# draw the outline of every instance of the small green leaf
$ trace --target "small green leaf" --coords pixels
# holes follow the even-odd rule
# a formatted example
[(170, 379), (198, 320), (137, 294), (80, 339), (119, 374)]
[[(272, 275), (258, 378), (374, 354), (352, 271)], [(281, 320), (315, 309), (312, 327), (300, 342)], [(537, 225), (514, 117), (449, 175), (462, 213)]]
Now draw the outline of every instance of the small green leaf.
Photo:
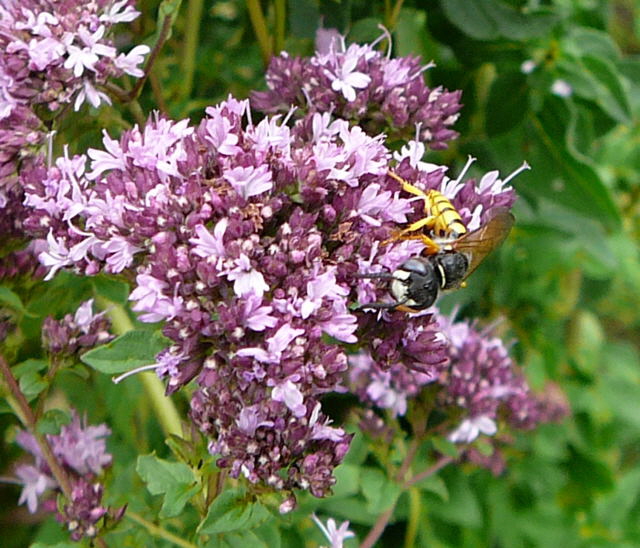
[(316, 31), (319, 26), (319, 10), (317, 0), (298, 0), (288, 4), (288, 20), (291, 37), (302, 38), (314, 39)]
[(458, 456), (458, 450), (456, 445), (450, 441), (443, 437), (435, 436), (431, 441), (435, 449), (441, 453), (446, 456), (454, 457), (454, 458)]
[(438, 496), (441, 500), (445, 502), (449, 500), (449, 492), (445, 482), (440, 476), (436, 475), (432, 475), (419, 482), (414, 485), (420, 489), (434, 494)]
[(20, 298), (16, 293), (9, 289), (5, 287), (0, 286), (0, 303), (4, 303), (14, 310), (15, 310), (23, 314), (27, 311), (26, 310)]
[(48, 384), (39, 373), (33, 372), (28, 372), (21, 376), (19, 382), (20, 389), (28, 400), (30, 400), (47, 388)]
[(164, 494), (165, 498), (160, 513), (160, 517), (173, 517), (179, 515), (187, 503), (198, 491), (199, 487), (196, 483), (195, 477), (191, 469), (183, 463), (166, 461), (152, 454), (138, 457), (136, 471), (146, 484), (149, 492), (154, 495)]
[(232, 532), (221, 535), (212, 536), (207, 543), (203, 545), (203, 548), (245, 548), (249, 547), (254, 548), (271, 548), (271, 545), (259, 538), (255, 531), (243, 531), (239, 532)]
[(44, 434), (57, 435), (60, 433), (61, 427), (70, 423), (71, 419), (70, 415), (59, 409), (53, 409), (46, 412), (38, 422), (37, 429), (39, 433)]
[(342, 464), (335, 469), (336, 484), (333, 488), (333, 498), (353, 495), (358, 493), (360, 485), (360, 468), (361, 467), (349, 464)]
[(113, 374), (122, 373), (144, 365), (153, 364), (158, 353), (169, 345), (170, 341), (157, 332), (152, 332), (144, 330), (129, 331), (109, 343), (89, 351), (81, 356), (81, 360), (94, 369), (106, 374)]
[(181, 6), (182, 0), (162, 0), (158, 8), (157, 27), (156, 37), (154, 37), (152, 47), (156, 44), (161, 35), (163, 28), (166, 28), (165, 42), (171, 37), (173, 26), (174, 25)]
[(504, 73), (493, 81), (487, 102), (486, 115), (486, 128), (488, 136), (495, 136), (509, 131), (522, 122), (528, 110), (528, 89), (526, 78), (521, 72)]
[(362, 479), (362, 492), (368, 503), (367, 510), (373, 514), (377, 514), (386, 510), (393, 505), (401, 493), (401, 488), (396, 483), (389, 481), (381, 471), (373, 468), (363, 468), (361, 475)]
[(78, 543), (65, 542), (60, 542), (53, 544), (46, 544), (41, 542), (37, 542), (32, 544), (30, 544), (30, 548), (78, 548)]
[(614, 65), (607, 60), (594, 56), (586, 56), (582, 58), (582, 64), (590, 73), (598, 84), (596, 100), (599, 105), (606, 112), (614, 119), (621, 123), (626, 124), (630, 122), (632, 115), (628, 97), (617, 70)]
[(215, 534), (232, 532), (256, 527), (269, 519), (271, 515), (263, 505), (257, 502), (251, 502), (244, 489), (237, 488), (227, 490), (220, 494), (210, 507), (208, 514), (198, 528), (198, 532), (202, 534)]
[(515, 40), (524, 40), (549, 34), (552, 27), (560, 19), (554, 13), (544, 10), (524, 12), (496, 0), (445, 0), (440, 3), (448, 19), (470, 37), (479, 40), (493, 41), (504, 38)]
[(114, 303), (123, 305), (127, 303), (129, 292), (129, 287), (127, 283), (111, 279), (104, 276), (96, 276), (91, 279), (95, 293), (99, 296), (104, 298)]
[(566, 35), (562, 40), (562, 49), (563, 53), (578, 57), (589, 55), (597, 56), (604, 59), (616, 60), (621, 57), (620, 51), (611, 35), (604, 31), (589, 27), (569, 26), (566, 31)]
[[(593, 167), (570, 153), (566, 146), (567, 132), (567, 122), (573, 113), (560, 99), (549, 96), (533, 125), (534, 134), (537, 138), (540, 152), (535, 158), (531, 158), (532, 171), (522, 176), (522, 181), (531, 178), (535, 179), (534, 184), (521, 184), (520, 188), (523, 192), (531, 190), (548, 199), (559, 203), (582, 214), (597, 220), (609, 229), (620, 227), (620, 213), (610, 191), (604, 184)], [(557, 174), (555, 178), (549, 174)]]
[(49, 364), (46, 360), (36, 359), (28, 359), (12, 367), (12, 372), (17, 379), (20, 379), (23, 375), (31, 373), (35, 373), (46, 370), (49, 366)]

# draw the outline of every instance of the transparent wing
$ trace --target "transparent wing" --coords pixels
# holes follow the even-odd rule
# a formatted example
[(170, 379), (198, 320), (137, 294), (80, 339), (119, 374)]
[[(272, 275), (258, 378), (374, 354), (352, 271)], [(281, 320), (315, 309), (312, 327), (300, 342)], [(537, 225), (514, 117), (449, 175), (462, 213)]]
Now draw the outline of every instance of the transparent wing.
[(467, 272), (465, 278), (469, 276), (479, 265), (489, 253), (502, 244), (509, 233), (514, 223), (515, 219), (507, 208), (498, 208), (492, 218), (484, 225), (475, 231), (467, 233), (455, 241), (451, 246), (457, 251), (466, 254), (469, 258), (469, 267)]

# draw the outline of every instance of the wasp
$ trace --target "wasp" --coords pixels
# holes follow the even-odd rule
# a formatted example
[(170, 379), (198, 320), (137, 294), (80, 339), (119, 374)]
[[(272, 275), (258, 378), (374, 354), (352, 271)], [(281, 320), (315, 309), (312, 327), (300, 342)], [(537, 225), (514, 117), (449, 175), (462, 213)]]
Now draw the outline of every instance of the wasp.
[[(358, 307), (362, 309), (386, 309), (415, 312), (428, 308), (435, 302), (441, 291), (458, 289), (488, 254), (502, 243), (510, 231), (515, 219), (507, 208), (497, 208), (488, 222), (476, 230), (469, 232), (463, 222), (458, 212), (448, 199), (438, 191), (432, 190), (425, 192), (389, 171), (389, 175), (400, 181), (404, 189), (424, 200), (425, 217), (392, 235), (385, 243), (398, 240), (419, 239), (426, 245), (422, 254), (408, 259), (395, 272), (369, 273), (357, 274), (361, 278), (382, 279), (389, 282), (389, 291), (396, 302), (388, 303), (369, 303)], [(424, 231), (429, 230), (432, 237)]]

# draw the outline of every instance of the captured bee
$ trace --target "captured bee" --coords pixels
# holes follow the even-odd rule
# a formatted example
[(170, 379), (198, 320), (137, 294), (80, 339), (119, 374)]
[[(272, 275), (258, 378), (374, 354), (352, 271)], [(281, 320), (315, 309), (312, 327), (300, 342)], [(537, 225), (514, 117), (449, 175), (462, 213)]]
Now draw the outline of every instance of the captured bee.
[(424, 254), (429, 255), (438, 253), (441, 247), (434, 238), (427, 235), (427, 231), (438, 239), (455, 240), (468, 232), (458, 212), (446, 196), (434, 189), (425, 191), (411, 184), (389, 170), (388, 175), (397, 180), (405, 191), (418, 197), (424, 201), (424, 209), (425, 217), (394, 233), (389, 239), (384, 241), (383, 245), (399, 240), (419, 239), (425, 244)]
[(402, 236), (394, 239), (430, 239), (437, 248), (435, 253), (431, 251), (434, 247), (425, 247), (424, 254), (410, 258), (392, 273), (363, 273), (357, 275), (361, 278), (381, 279), (390, 281), (389, 290), (395, 302), (389, 303), (370, 303), (358, 306), (362, 309), (386, 309), (415, 312), (429, 308), (436, 300), (441, 291), (456, 289), (462, 286), (464, 281), (478, 266), (488, 254), (502, 243), (508, 234), (515, 220), (512, 214), (505, 208), (498, 208), (493, 216), (485, 225), (474, 231), (468, 232), (460, 220), (465, 232), (460, 236), (434, 240), (423, 234), (411, 234), (405, 228)]

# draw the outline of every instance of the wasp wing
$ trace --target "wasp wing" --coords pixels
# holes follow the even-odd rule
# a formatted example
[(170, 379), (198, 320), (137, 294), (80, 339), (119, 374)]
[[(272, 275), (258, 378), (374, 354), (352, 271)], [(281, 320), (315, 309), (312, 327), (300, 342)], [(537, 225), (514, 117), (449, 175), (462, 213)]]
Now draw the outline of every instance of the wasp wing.
[(477, 230), (465, 234), (454, 242), (451, 246), (457, 251), (463, 253), (469, 258), (469, 267), (465, 275), (465, 279), (474, 271), (489, 253), (502, 244), (509, 233), (514, 223), (515, 219), (507, 208), (497, 208), (495, 213), (490, 220)]

